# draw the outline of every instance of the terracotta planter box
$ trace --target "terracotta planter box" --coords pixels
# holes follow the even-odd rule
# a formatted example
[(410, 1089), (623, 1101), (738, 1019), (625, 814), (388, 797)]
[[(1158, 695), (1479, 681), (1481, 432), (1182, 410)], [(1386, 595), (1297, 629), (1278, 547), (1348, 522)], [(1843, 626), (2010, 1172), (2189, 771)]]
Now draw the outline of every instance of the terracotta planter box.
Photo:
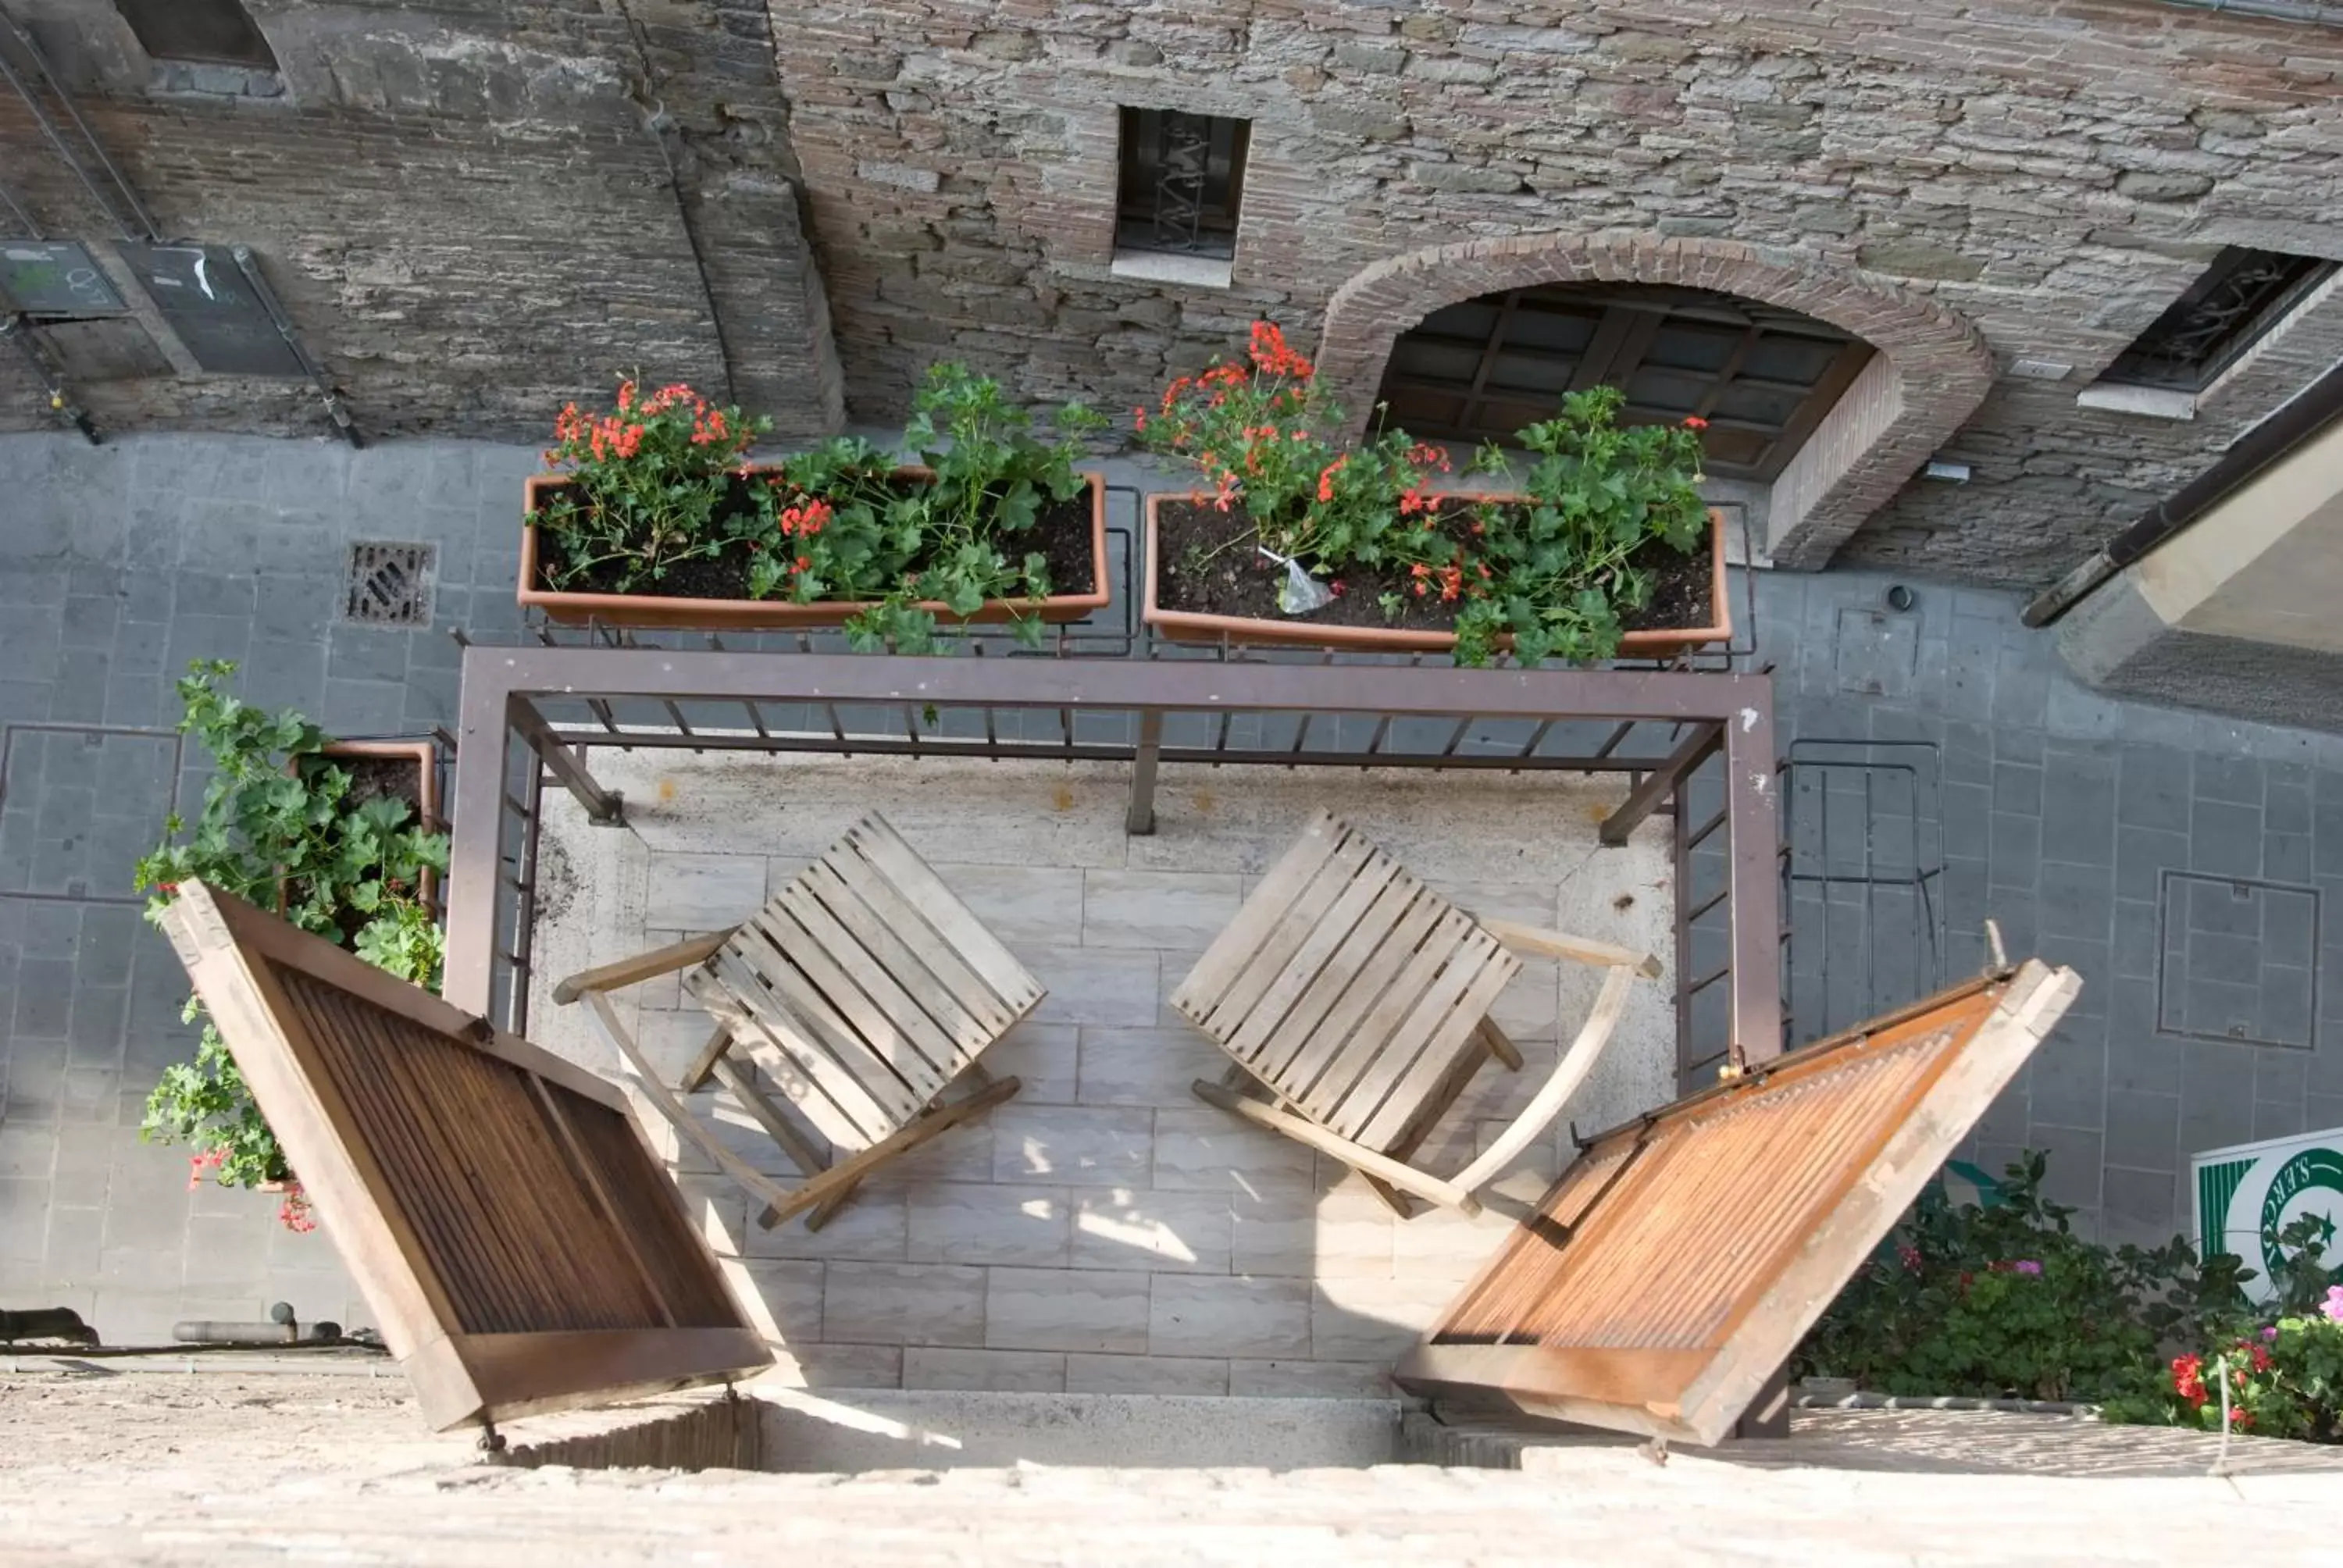
[[(1148, 495), (1146, 500), (1144, 620), (1164, 638), (1182, 642), (1323, 647), (1361, 651), (1413, 653), (1450, 651), (1456, 641), (1452, 632), (1322, 624), (1294, 618), (1237, 617), (1166, 608), (1159, 605), (1159, 508), (1167, 500), (1209, 504), (1213, 498), (1204, 493)], [(1649, 628), (1624, 633), (1619, 651), (1621, 658), (1664, 658), (1731, 639), (1732, 628), (1723, 515), (1709, 508), (1713, 624), (1695, 628)], [(1514, 502), (1524, 498), (1506, 493), (1452, 492), (1441, 498)], [(1509, 650), (1512, 638), (1498, 638), (1496, 648)]]
[[(829, 600), (800, 604), (783, 599), (716, 599), (655, 595), (562, 591), (537, 588), (538, 531), (533, 521), (524, 524), (518, 599), (524, 610), (534, 607), (558, 624), (584, 625), (592, 620), (613, 626), (714, 630), (755, 630), (834, 628), (872, 607), (870, 601)], [(940, 623), (1001, 623), (1026, 617), (1051, 624), (1077, 621), (1109, 604), (1102, 477), (1083, 472), (1090, 505), (1092, 588), (1088, 593), (1054, 594), (1040, 601), (989, 599), (966, 618), (955, 615), (938, 601), (921, 601), (918, 607), (934, 613)], [(532, 518), (543, 497), (568, 481), (558, 475), (538, 475), (526, 479), (526, 511)], [(930, 478), (930, 469), (907, 464), (895, 470), (900, 476)]]
[[(436, 745), (430, 739), (382, 740), (327, 740), (321, 749), (324, 756), (340, 760), (389, 759), (408, 761), (417, 769), (418, 782), (414, 797), (420, 825), (429, 829), (444, 828), (440, 814)], [(418, 879), (417, 897), (424, 905), (437, 913), (437, 871), (426, 867)]]

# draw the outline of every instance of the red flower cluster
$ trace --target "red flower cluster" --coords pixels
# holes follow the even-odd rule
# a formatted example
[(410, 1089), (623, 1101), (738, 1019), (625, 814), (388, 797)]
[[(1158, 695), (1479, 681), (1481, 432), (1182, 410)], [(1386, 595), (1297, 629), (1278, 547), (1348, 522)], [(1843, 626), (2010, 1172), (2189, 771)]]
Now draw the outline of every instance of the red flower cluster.
[(296, 1233), (307, 1233), (317, 1229), (311, 1206), (298, 1183), (288, 1183), (277, 1218), (287, 1230)]
[(1696, 431), (1704, 430), (1708, 427), (1709, 421), (1694, 415), (1684, 418), (1682, 422), (1685, 427)]
[(819, 534), (832, 517), (832, 509), (827, 502), (818, 498), (811, 498), (798, 506), (785, 508), (779, 513), (778, 521), (782, 535), (809, 538)]
[(1332, 502), (1334, 493), (1334, 477), (1349, 461), (1346, 454), (1338, 457), (1322, 469), (1319, 477), (1316, 495), (1321, 502)]
[(226, 1156), (226, 1150), (215, 1150), (192, 1156), (190, 1162), (190, 1173), (187, 1185), (189, 1191), (196, 1190), (206, 1171), (223, 1163)]
[(649, 422), (671, 409), (689, 405), (693, 417), (692, 445), (706, 446), (726, 440), (731, 434), (726, 415), (681, 382), (661, 387), (647, 397), (639, 397), (636, 383), (629, 379), (619, 386), (615, 414), (598, 417), (585, 414), (574, 402), (565, 405), (555, 422), (556, 439), (572, 450), (550, 449), (542, 455), (548, 465), (579, 454), (574, 449), (582, 445), (596, 461), (632, 458), (637, 455)]
[[(1437, 568), (1419, 561), (1411, 568), (1413, 591), (1418, 598), (1426, 597), (1435, 586), (1442, 602), (1454, 602), (1463, 596), (1465, 579), (1463, 568), (1453, 563)], [(1487, 567), (1483, 565), (1478, 568), (1480, 580), (1485, 581), (1490, 576)]]
[(2201, 1408), (2207, 1402), (2207, 1397), (2202, 1380), (2202, 1358), (2195, 1354), (2186, 1354), (2173, 1359), (2170, 1367), (2175, 1392), (2194, 1409)]
[(1255, 367), (1266, 373), (1299, 380), (1307, 379), (1314, 374), (1314, 367), (1308, 359), (1288, 347), (1281, 328), (1272, 322), (1263, 319), (1254, 321), (1251, 332), (1249, 356)]

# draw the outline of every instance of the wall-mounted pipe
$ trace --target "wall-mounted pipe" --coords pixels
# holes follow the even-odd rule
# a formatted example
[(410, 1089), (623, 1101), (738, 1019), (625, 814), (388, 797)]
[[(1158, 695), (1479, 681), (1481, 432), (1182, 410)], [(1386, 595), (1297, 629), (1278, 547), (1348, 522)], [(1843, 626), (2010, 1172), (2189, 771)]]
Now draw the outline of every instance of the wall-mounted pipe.
[(0, 12), (0, 25), (30, 59), (39, 78), (51, 88), (74, 126), (121, 196), (137, 226), (126, 222), (65, 142), (63, 136), (40, 104), (33, 88), (0, 50), (0, 73), (17, 92), (48, 142), (126, 239), (144, 238), (159, 243), (164, 237), (133, 189), (96, 137), (35, 41), (5, 12)]
[(102, 435), (86, 411), (73, 400), (54, 366), (33, 337), (31, 318), (13, 312), (0, 319), (0, 338), (12, 339), (33, 370), (43, 389), (50, 411), (79, 431), (93, 446), (102, 444)]
[(0, 206), (5, 206), (12, 216), (15, 222), (24, 232), (17, 237), (38, 241), (45, 237), (39, 226), (5, 186), (0, 186)]
[(2218, 460), (2193, 481), (2149, 508), (2108, 544), (2033, 598), (2023, 610), (2020, 620), (2030, 628), (2052, 625), (2087, 595), (2187, 528), (2343, 415), (2343, 361), (2338, 363), (2232, 444)]
[(327, 411), (341, 436), (354, 448), (363, 448), (366, 441), (324, 370), (305, 349), (284, 307), (266, 280), (251, 249), (240, 245), (232, 247), (233, 259), (289, 350), (318, 391)]
[(2163, 0), (2164, 4), (2207, 12), (2234, 14), (2257, 19), (2343, 28), (2343, 7), (2319, 0)]

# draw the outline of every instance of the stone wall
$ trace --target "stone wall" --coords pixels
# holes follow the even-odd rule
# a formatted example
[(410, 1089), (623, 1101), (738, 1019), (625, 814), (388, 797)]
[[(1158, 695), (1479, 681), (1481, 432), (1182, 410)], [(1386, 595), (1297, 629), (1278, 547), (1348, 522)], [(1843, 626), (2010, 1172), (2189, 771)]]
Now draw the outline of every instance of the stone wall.
[[(1118, 411), (1239, 342), (1264, 313), (1312, 341), (1345, 288), (1394, 263), (1491, 244), (1626, 255), (1669, 245), (1746, 247), (1801, 309), (1948, 319), (1991, 364), (1984, 391), (1907, 356), (1869, 414), (1840, 422), (1876, 441), (1799, 478), (1780, 542), (1791, 565), (1838, 558), (1994, 584), (2039, 586), (2178, 484), (2343, 351), (2343, 291), (2332, 291), (2177, 421), (2077, 407), (2075, 396), (2229, 243), (2343, 257), (2343, 33), (2135, 0), (1875, 5), (1835, 0), (249, 0), (283, 66), (276, 76), (154, 65), (104, 0), (5, 0), (83, 83), (93, 123), (170, 232), (255, 245), (308, 339), (368, 427), (536, 434), (550, 407), (626, 367), (725, 386), (794, 435), (897, 417), (926, 364), (957, 356), (1038, 404), (1078, 394)], [(1223, 288), (1117, 276), (1111, 262), (1119, 107), (1239, 116), (1253, 126), (1233, 279)], [(180, 376), (77, 387), (108, 423), (319, 429), (307, 389)], [(0, 150), (50, 233), (102, 238), (105, 226), (3, 93)], [(0, 362), (0, 425), (42, 419), (20, 366)], [(1969, 466), (1964, 486), (1910, 478), (1930, 455)]]
[[(2343, 34), (2126, 0), (2062, 0), (2045, 5), (1790, 4), (1785, 0), (1509, 3), (1499, 0), (1169, 0), (1129, 6), (1077, 0), (814, 0), (776, 8), (782, 78), (854, 411), (892, 417), (922, 364), (950, 353), (1002, 375), (1037, 401), (1077, 393), (1119, 408), (1236, 341), (1248, 318), (1268, 313), (1310, 340), (1342, 286), (1395, 255), (1520, 236), (1722, 238), (1787, 255), (1815, 273), (1817, 298), (1841, 279), (1926, 301), (1975, 326), (2000, 377), (1940, 454), (1972, 467), (1968, 484), (1905, 483), (1844, 548), (1842, 558), (1999, 584), (2038, 584), (2209, 461), (2230, 439), (2343, 351), (2343, 301), (2325, 303), (2181, 423), (2078, 408), (2074, 397), (2228, 242), (2343, 256)], [(1113, 276), (1111, 267), (1118, 106), (1179, 107), (1253, 123), (1232, 287), (1178, 286)], [(2011, 376), (2019, 357), (2071, 366), (2056, 382)]]
[[(795, 174), (761, 3), (443, 0), (428, 8), (301, 0), (251, 0), (281, 68), (274, 74), (150, 61), (106, 0), (10, 0), (75, 92), (94, 132), (166, 236), (249, 245), (363, 430), (540, 437), (563, 400), (604, 396), (618, 372), (685, 380), (768, 411), (791, 435), (834, 429), (842, 410), (822, 291), (799, 227)], [(118, 231), (47, 145), (18, 96), (0, 90), (0, 140), (7, 184), (49, 236), (90, 242), (177, 375), (71, 379), (71, 390), (107, 428), (156, 424), (297, 433), (329, 429), (307, 382), (196, 375), (105, 243)], [(27, 370), (13, 352), (0, 359), (0, 428), (42, 422)]]

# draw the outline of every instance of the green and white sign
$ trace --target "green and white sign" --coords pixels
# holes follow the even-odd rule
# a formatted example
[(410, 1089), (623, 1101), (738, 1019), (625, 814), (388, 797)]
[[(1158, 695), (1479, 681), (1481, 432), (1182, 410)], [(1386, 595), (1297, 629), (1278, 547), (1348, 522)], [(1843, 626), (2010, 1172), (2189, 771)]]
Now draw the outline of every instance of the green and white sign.
[(2343, 1225), (2343, 1128), (2202, 1152), (2193, 1156), (2200, 1255), (2224, 1251), (2237, 1255), (2257, 1272), (2247, 1292), (2258, 1301), (2270, 1297), (2269, 1279), (2283, 1261), (2274, 1237), (2304, 1214), (2319, 1218), (2318, 1237), (2330, 1262), (2338, 1260), (2337, 1233)]

